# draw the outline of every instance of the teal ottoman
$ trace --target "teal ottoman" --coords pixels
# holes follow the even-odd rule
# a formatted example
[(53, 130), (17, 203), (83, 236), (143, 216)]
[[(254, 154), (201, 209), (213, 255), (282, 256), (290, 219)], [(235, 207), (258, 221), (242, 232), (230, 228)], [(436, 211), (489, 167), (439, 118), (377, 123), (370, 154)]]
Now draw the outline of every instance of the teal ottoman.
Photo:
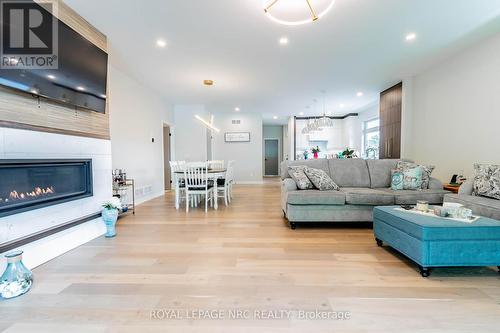
[(373, 229), (377, 244), (381, 246), (386, 243), (418, 264), (422, 277), (429, 277), (431, 267), (471, 266), (497, 266), (500, 270), (500, 221), (487, 218), (481, 218), (472, 223), (466, 223), (438, 217), (426, 216), (403, 211), (395, 210), (396, 206), (375, 207), (373, 213)]

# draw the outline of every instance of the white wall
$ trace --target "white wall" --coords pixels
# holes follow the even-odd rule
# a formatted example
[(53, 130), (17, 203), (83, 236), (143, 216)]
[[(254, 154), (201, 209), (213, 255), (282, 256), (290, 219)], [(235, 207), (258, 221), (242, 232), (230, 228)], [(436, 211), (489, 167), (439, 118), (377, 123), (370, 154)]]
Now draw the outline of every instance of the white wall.
[[(209, 115), (204, 105), (174, 105), (175, 120), (175, 124), (173, 136), (174, 145), (175, 149), (172, 158), (176, 160), (189, 161), (207, 161), (207, 131), (205, 126), (199, 121), (194, 118), (196, 114), (209, 121)], [(216, 119), (216, 126), (218, 126), (218, 119)]]
[(289, 160), (294, 160), (296, 159), (295, 152), (295, 139), (294, 135), (295, 127), (295, 118), (291, 116), (288, 120), (287, 131), (287, 136), (286, 136), (288, 144), (286, 145), (288, 148), (288, 152), (287, 150)]
[(345, 118), (343, 122), (343, 126), (344, 148), (348, 147), (360, 153), (362, 149), (362, 122), (359, 117), (352, 117)]
[(358, 113), (361, 124), (366, 121), (379, 117), (379, 106), (378, 99), (377, 101), (361, 109), (354, 111)]
[(153, 92), (113, 66), (109, 68), (109, 95), (110, 125), (113, 169), (125, 169), (128, 177), (135, 179), (136, 191), (136, 201), (140, 203), (163, 194), (164, 190), (163, 147), (163, 123), (173, 124), (173, 113), (170, 106), (157, 94)]
[[(262, 145), (263, 129), (262, 118), (260, 114), (248, 113), (214, 113), (215, 121), (215, 125), (220, 128), (221, 132), (213, 136), (213, 158), (217, 160), (235, 160), (235, 180), (239, 183), (262, 183)], [(224, 132), (250, 132), (250, 142), (228, 143), (224, 141)], [(236, 126), (232, 124), (232, 119), (238, 119), (242, 122)]]
[(411, 112), (411, 122), (409, 136), (405, 142), (404, 157), (423, 163), (436, 165), (434, 175), (444, 181), (449, 181), (452, 175), (464, 171), (466, 176), (471, 177), (473, 163), (479, 162), (500, 164), (500, 141), (499, 137), (500, 115), (500, 34), (499, 34), (467, 49), (426, 71), (414, 77), (406, 93), (411, 95), (408, 101)]

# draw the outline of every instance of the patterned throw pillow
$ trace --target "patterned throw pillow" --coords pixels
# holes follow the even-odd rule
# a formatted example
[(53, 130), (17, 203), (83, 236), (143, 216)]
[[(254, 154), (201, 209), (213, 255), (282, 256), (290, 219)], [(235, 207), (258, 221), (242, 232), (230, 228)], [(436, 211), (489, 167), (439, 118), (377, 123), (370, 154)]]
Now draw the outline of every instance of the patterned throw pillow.
[(332, 190), (339, 190), (339, 186), (333, 181), (325, 171), (318, 169), (306, 167), (304, 171), (307, 176), (317, 189), (321, 191)]
[(422, 187), (423, 175), (423, 171), (422, 167), (417, 167), (412, 169), (408, 169), (403, 171), (403, 189), (406, 190), (420, 190)]
[(403, 185), (404, 173), (398, 170), (392, 170), (391, 173), (391, 189), (394, 190), (402, 190), (404, 189)]
[(413, 169), (417, 167), (421, 167), (422, 169), (422, 182), (421, 189), (428, 189), (429, 187), (430, 180), (431, 176), (431, 174), (435, 168), (435, 166), (427, 165), (419, 165), (415, 163), (411, 162), (402, 161), (398, 161), (396, 168), (398, 170), (403, 172), (404, 171), (409, 169)]
[(303, 190), (310, 189), (314, 189), (314, 185), (312, 183), (306, 175), (304, 171), (306, 167), (304, 166), (291, 166), (289, 167), (288, 168), (288, 172), (290, 176), (296, 183), (298, 189)]
[(500, 165), (478, 164), (474, 165), (475, 174), (473, 188), (473, 194), (477, 196), (482, 196), (496, 199), (500, 199)]

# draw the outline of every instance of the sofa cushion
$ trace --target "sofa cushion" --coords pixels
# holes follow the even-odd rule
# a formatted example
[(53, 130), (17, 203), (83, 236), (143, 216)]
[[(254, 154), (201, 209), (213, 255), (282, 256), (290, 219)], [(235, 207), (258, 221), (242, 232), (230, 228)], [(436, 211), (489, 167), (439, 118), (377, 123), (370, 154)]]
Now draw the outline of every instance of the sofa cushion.
[(369, 172), (371, 183), (371, 188), (379, 188), (390, 187), (391, 183), (391, 170), (395, 169), (398, 161), (397, 159), (383, 159), (381, 160), (366, 160), (367, 165)]
[(314, 185), (305, 173), (306, 166), (291, 166), (289, 167), (288, 168), (288, 172), (290, 176), (295, 182), (297, 186), (298, 189), (303, 190), (310, 189), (314, 189)]
[(391, 182), (390, 188), (393, 190), (403, 190), (404, 188), (404, 173), (401, 171), (397, 170), (393, 170), (392, 169)]
[(500, 165), (480, 164), (475, 164), (474, 167), (475, 173), (473, 187), (473, 194), (477, 196), (481, 196), (488, 197), (495, 199), (500, 199)]
[(442, 189), (411, 190), (399, 190), (395, 191), (389, 188), (382, 188), (378, 190), (393, 194), (395, 199), (395, 204), (398, 205), (405, 205), (403, 204), (415, 205), (418, 200), (423, 200), (427, 201), (431, 204), (440, 204), (443, 202), (443, 198), (445, 194), (450, 193)]
[(346, 203), (356, 205), (394, 205), (394, 195), (386, 192), (368, 188), (341, 188), (341, 192), (345, 192), (346, 196)]
[(327, 161), (330, 169), (330, 175), (332, 179), (338, 186), (343, 187), (357, 187), (370, 188), (370, 177), (367, 165), (365, 159), (332, 159)]
[(326, 172), (330, 175), (330, 172), (327, 159), (312, 159), (310, 160), (305, 160), (287, 161), (283, 161), (281, 164), (281, 179), (290, 178), (291, 178), (288, 172), (288, 167), (291, 166), (301, 166), (301, 165), (313, 168), (320, 169)]
[(444, 200), (446, 202), (454, 202), (459, 203), (472, 210), (473, 214), (487, 217), (495, 219), (500, 221), (500, 200), (470, 195), (458, 194), (446, 194)]
[(303, 190), (301, 191), (292, 191), (287, 194), (287, 203), (295, 205), (345, 205), (345, 193), (338, 191)]
[(338, 186), (330, 177), (325, 171), (318, 169), (306, 167), (304, 171), (306, 175), (312, 183), (314, 187), (321, 191), (340, 190)]
[(408, 161), (398, 161), (397, 164), (396, 169), (403, 171), (407, 169), (412, 169), (420, 166), (422, 169), (422, 178), (421, 189), (428, 189), (432, 171), (435, 169), (435, 166), (427, 165), (419, 165), (415, 163)]
[[(407, 169), (403, 170), (403, 189), (412, 190), (417, 190), (422, 188), (423, 176), (423, 168), (419, 166), (411, 169)], [(425, 187), (428, 188), (428, 185)]]

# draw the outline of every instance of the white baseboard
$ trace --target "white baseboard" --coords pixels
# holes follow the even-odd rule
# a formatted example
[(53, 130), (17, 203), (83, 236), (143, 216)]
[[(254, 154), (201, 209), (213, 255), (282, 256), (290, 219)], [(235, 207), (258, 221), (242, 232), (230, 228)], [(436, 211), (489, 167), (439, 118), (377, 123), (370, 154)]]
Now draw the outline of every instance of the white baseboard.
[(161, 192), (154, 193), (149, 195), (143, 196), (139, 198), (136, 198), (136, 205), (138, 205), (156, 198), (164, 195), (165, 193), (165, 191), (161, 191)]

